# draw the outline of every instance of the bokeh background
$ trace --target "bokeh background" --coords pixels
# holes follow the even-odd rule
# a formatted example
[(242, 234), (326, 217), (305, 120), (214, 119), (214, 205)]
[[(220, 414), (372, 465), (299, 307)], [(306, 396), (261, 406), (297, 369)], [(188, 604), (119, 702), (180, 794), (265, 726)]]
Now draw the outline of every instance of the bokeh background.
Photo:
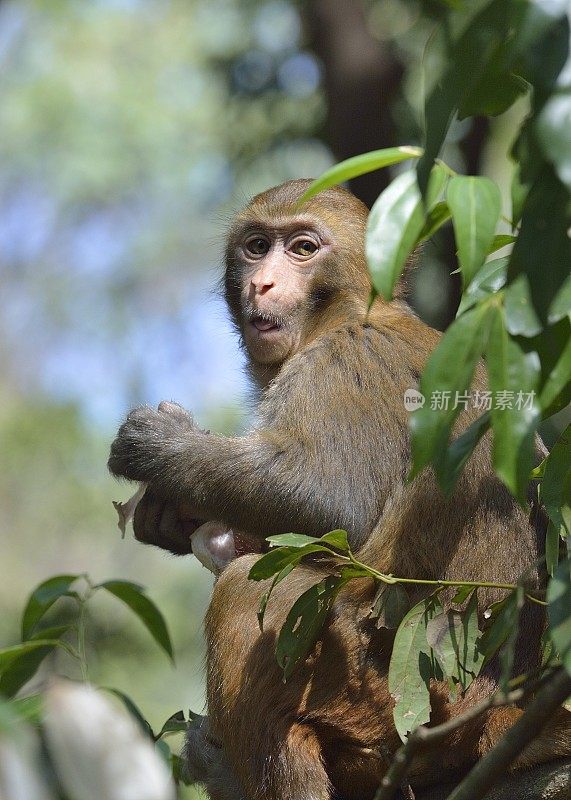
[[(177, 652), (177, 669), (171, 668), (143, 628), (112, 600), (97, 596), (90, 610), (90, 655), (92, 680), (127, 691), (156, 728), (179, 707), (203, 710), (201, 621), (213, 580), (192, 557), (177, 559), (119, 536), (111, 499), (126, 499), (132, 488), (114, 483), (106, 473), (107, 450), (117, 426), (130, 406), (173, 398), (193, 410), (200, 424), (221, 432), (238, 432), (248, 425), (248, 391), (240, 370), (242, 358), (217, 292), (223, 232), (232, 211), (254, 193), (289, 178), (315, 176), (339, 159), (388, 145), (421, 143), (421, 99), (437, 71), (441, 57), (426, 4), (409, 0), (312, 0), (298, 3), (285, 0), (0, 0), (0, 646), (17, 642), (19, 616), (31, 588), (54, 573), (86, 572), (95, 580), (126, 578), (142, 582), (167, 616)], [(509, 144), (526, 109), (524, 103), (492, 124), (476, 119), (453, 125), (444, 158), (458, 170), (491, 174), (503, 187), (509, 216)], [(425, 247), (412, 284), (412, 301), (420, 315), (442, 329), (454, 315), (459, 291), (451, 233), (445, 229)], [(355, 181), (352, 188), (370, 205), (391, 176), (379, 172)], [(76, 666), (57, 652), (50, 665), (73, 676)]]

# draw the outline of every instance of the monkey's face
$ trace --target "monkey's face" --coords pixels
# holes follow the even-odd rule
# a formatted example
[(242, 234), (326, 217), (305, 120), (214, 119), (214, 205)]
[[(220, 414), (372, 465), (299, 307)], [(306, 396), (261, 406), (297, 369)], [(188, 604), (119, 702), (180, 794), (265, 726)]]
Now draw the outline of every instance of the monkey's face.
[(324, 228), (309, 224), (307, 219), (303, 225), (298, 218), (282, 226), (267, 227), (259, 225), (244, 227), (236, 244), (236, 261), (239, 266), (241, 329), (244, 342), (251, 358), (259, 364), (274, 364), (282, 362), (299, 349), (312, 284), (331, 248), (330, 238)]

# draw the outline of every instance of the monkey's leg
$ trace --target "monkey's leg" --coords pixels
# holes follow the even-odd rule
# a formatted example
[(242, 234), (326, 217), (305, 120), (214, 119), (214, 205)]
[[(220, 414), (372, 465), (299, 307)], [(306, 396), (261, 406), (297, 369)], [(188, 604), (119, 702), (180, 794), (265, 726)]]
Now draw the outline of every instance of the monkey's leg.
[(210, 734), (208, 718), (203, 716), (193, 719), (188, 728), (186, 734), (183, 755), (186, 776), (193, 782), (203, 784), (207, 790), (211, 800), (245, 800), (245, 796), (239, 785), (237, 780), (231, 769), (225, 754), (220, 744), (213, 739)]
[(244, 556), (229, 565), (217, 581), (206, 619), (209, 716), (213, 734), (221, 741), (231, 768), (244, 788), (247, 800), (331, 800), (330, 785), (322, 759), (321, 744), (314, 728), (301, 720), (304, 697), (309, 688), (310, 671), (302, 666), (284, 685), (281, 672), (275, 660), (275, 641), (277, 633), (296, 597), (306, 588), (319, 580), (319, 576), (300, 570), (287, 588), (280, 584), (270, 602), (267, 627), (260, 633), (256, 617), (260, 597), (267, 586), (247, 580), (248, 572), (256, 557)]

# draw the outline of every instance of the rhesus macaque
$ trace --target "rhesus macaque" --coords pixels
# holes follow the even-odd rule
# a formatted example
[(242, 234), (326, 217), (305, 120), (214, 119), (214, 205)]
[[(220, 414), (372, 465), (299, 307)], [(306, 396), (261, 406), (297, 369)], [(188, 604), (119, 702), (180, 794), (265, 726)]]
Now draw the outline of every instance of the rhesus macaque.
[[(298, 200), (310, 182), (298, 179), (256, 196), (231, 225), (226, 248), (225, 296), (249, 359), (248, 370), (260, 393), (258, 420), (250, 434), (231, 438), (200, 431), (187, 411), (172, 403), (132, 410), (112, 446), (109, 466), (113, 474), (150, 484), (134, 518), (137, 537), (179, 553), (191, 550), (178, 509), (184, 503), (195, 520), (217, 520), (259, 543), (265, 536), (293, 531), (318, 536), (338, 527), (346, 530), (359, 559), (386, 573), (413, 578), (515, 582), (526, 569), (533, 571), (541, 547), (542, 519), (537, 511), (532, 522), (492, 472), (489, 437), (484, 437), (467, 465), (452, 498), (443, 497), (430, 468), (407, 484), (411, 455), (404, 391), (414, 387), (440, 335), (417, 319), (400, 295), (390, 304), (378, 297), (367, 313), (370, 286), (363, 249), (368, 209), (344, 189), (328, 189), (299, 208)], [(190, 731), (187, 750), (190, 772), (205, 782), (213, 800), (365, 800), (372, 797), (399, 742), (392, 718), (393, 702), (386, 685), (393, 633), (377, 629), (369, 614), (376, 589), (371, 580), (352, 581), (338, 598), (313, 653), (284, 685), (274, 652), (277, 635), (296, 597), (324, 576), (318, 563), (297, 568), (272, 594), (261, 633), (255, 616), (260, 596), (267, 587), (246, 579), (256, 555), (234, 559), (218, 578), (206, 619), (208, 718)], [(409, 779), (417, 787), (465, 770), (490, 748), (522, 712), (514, 707), (491, 710), (457, 732), (435, 753), (415, 759)], [(456, 715), (495, 690), (497, 671), (494, 661), (455, 705), (449, 702), (447, 686), (434, 681), (431, 688), (432, 724)], [(525, 606), (515, 669), (521, 671), (536, 667), (543, 620), (539, 606)], [(563, 722), (521, 754), (519, 767), (570, 753)], [(502, 595), (495, 590), (479, 590), (480, 612)], [(460, 428), (476, 417), (474, 410), (464, 413)], [(485, 386), (480, 369), (473, 387)], [(419, 590), (410, 591), (411, 602), (421, 598)]]

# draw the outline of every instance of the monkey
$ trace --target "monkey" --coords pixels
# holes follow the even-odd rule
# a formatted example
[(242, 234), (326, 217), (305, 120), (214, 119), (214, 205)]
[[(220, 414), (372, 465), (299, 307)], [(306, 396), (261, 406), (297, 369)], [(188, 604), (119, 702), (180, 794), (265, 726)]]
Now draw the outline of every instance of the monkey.
[[(136, 537), (178, 553), (191, 551), (183, 517), (219, 523), (246, 535), (247, 545), (225, 564), (215, 584), (206, 617), (208, 721), (189, 732), (186, 753), (190, 771), (205, 783), (212, 800), (365, 800), (372, 798), (400, 741), (394, 725), (387, 676), (394, 632), (378, 629), (369, 614), (376, 589), (372, 579), (352, 580), (339, 594), (311, 653), (284, 685), (274, 652), (277, 635), (295, 598), (323, 577), (323, 566), (303, 563), (275, 588), (260, 632), (256, 616), (259, 598), (268, 585), (247, 580), (266, 536), (290, 532), (319, 536), (333, 529), (345, 529), (357, 558), (383, 572), (414, 579), (514, 582), (527, 570), (531, 587), (539, 585), (536, 563), (541, 554), (544, 519), (540, 512), (525, 513), (492, 470), (490, 435), (483, 436), (467, 463), (452, 496), (443, 495), (430, 468), (410, 482), (411, 446), (404, 392), (417, 386), (427, 359), (441, 336), (421, 321), (407, 304), (402, 284), (390, 303), (378, 296), (370, 303), (371, 289), (364, 250), (368, 208), (344, 188), (329, 188), (300, 206), (300, 199), (311, 181), (301, 178), (256, 195), (230, 226), (225, 252), (224, 291), (228, 309), (248, 358), (247, 370), (259, 395), (257, 420), (247, 435), (227, 437), (201, 431), (188, 412), (174, 402), (135, 409), (128, 415), (111, 447), (109, 469), (115, 476), (149, 483), (135, 516)], [(415, 757), (409, 778), (413, 786), (424, 786), (464, 772), (488, 750), (522, 713), (517, 707), (493, 708), (456, 732), (433, 754)], [(431, 725), (450, 719), (493, 692), (498, 682), (497, 660), (492, 662), (455, 704), (450, 702), (447, 684), (431, 680)], [(523, 608), (514, 668), (519, 673), (537, 667), (544, 612), (531, 603)], [(570, 753), (567, 719), (528, 746), (515, 766), (524, 767)], [(479, 615), (503, 593), (490, 588), (478, 590)], [(463, 410), (458, 431), (472, 423), (477, 411)], [(485, 388), (484, 369), (477, 368), (473, 388)], [(409, 591), (411, 603), (427, 595), (417, 588)]]

